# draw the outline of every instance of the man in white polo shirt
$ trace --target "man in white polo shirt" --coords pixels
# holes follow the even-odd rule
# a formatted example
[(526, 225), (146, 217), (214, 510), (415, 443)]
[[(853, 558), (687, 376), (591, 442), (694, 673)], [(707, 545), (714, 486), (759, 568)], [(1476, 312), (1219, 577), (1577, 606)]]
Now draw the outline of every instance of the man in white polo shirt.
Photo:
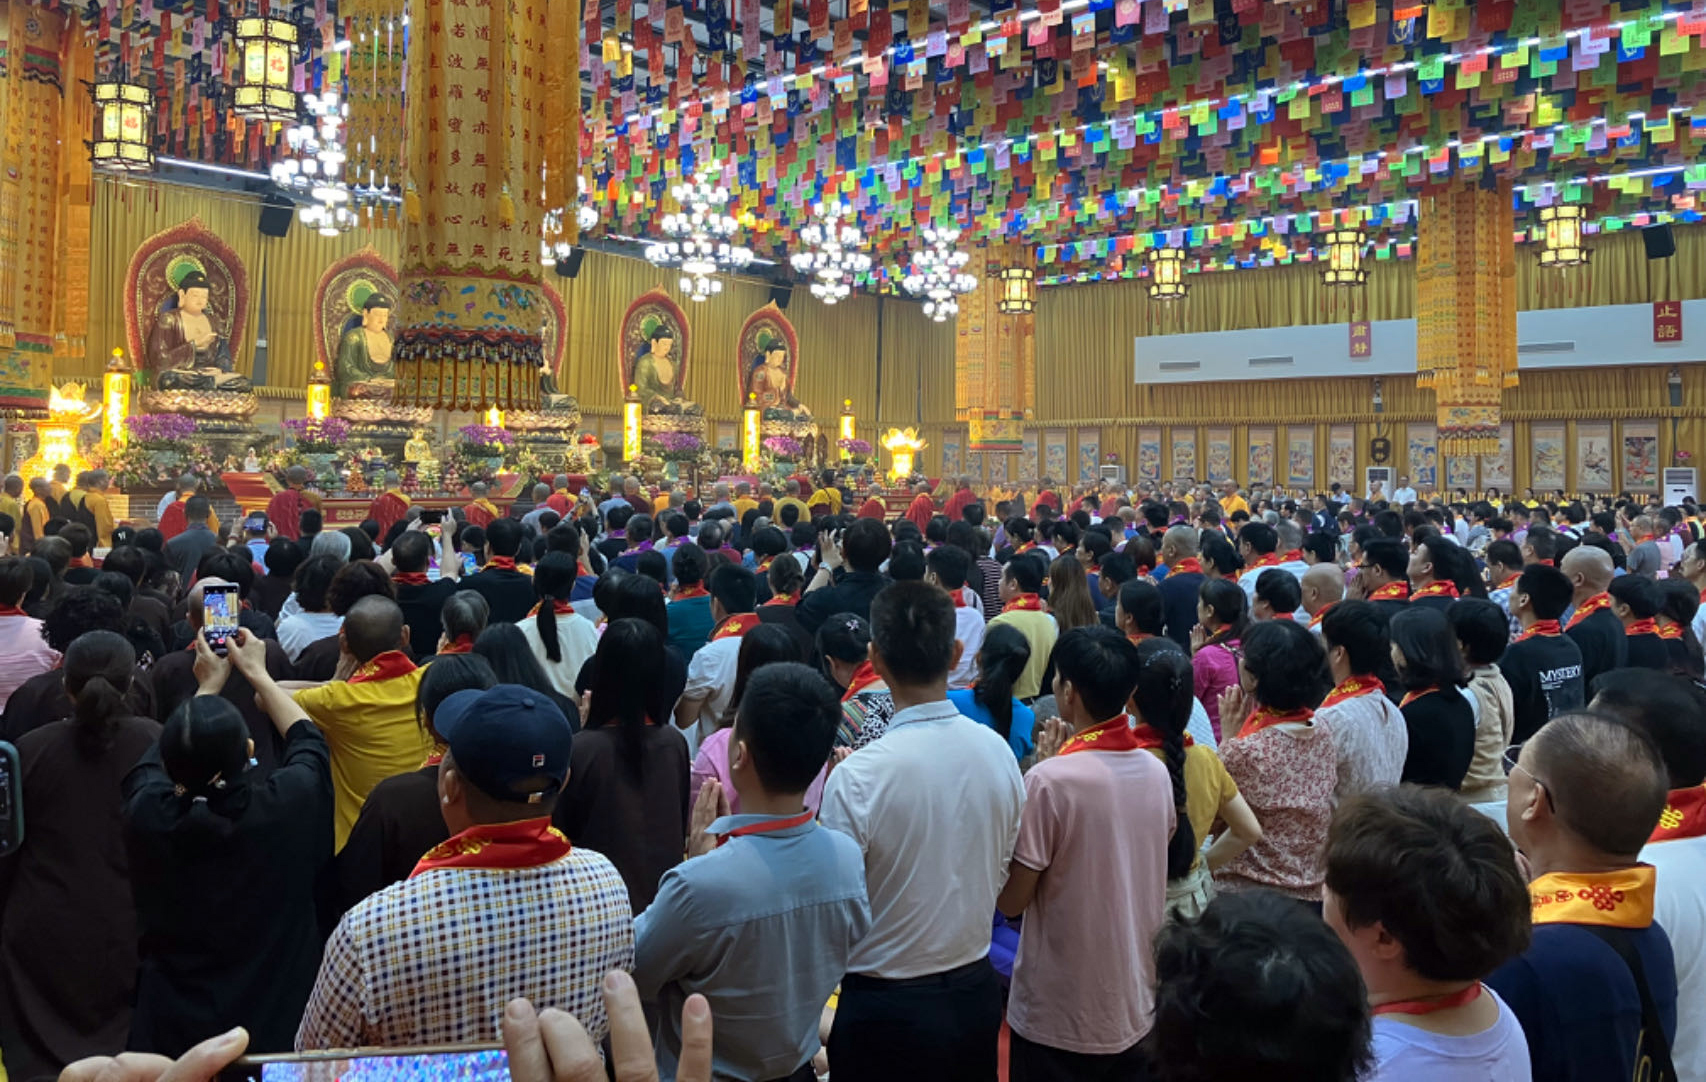
[(1009, 745), (992, 730), (961, 715), (946, 699), (947, 677), (960, 657), (953, 603), (943, 591), (923, 582), (898, 582), (877, 593), (870, 607), (872, 665), (890, 688), (896, 710), (883, 739), (861, 748), (832, 770), (823, 796), (821, 822), (854, 838), (864, 855), (872, 928), (852, 952), (827, 1050), (836, 1082), (885, 1082), (897, 1078), (989, 1080), (995, 1078), (1003, 991), (988, 956), (992, 915), (1015, 843), (1025, 791)]

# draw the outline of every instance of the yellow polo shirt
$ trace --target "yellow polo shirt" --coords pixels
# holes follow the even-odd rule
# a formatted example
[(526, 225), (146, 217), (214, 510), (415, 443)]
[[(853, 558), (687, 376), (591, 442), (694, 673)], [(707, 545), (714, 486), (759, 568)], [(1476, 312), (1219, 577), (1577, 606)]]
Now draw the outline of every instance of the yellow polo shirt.
[(1022, 700), (1032, 699), (1046, 692), (1042, 687), (1042, 680), (1059, 634), (1058, 626), (1053, 616), (1043, 611), (1022, 609), (1001, 613), (989, 621), (989, 626), (1004, 624), (1014, 627), (1025, 637), (1031, 648), (1029, 662), (1013, 685), (1012, 696)]
[(343, 848), (368, 794), (383, 779), (418, 769), (433, 750), (432, 742), (415, 718), (415, 701), (424, 666), (398, 676), (357, 682), (337, 681), (296, 692), (295, 702), (323, 733), (328, 743), (335, 801), (335, 850)]

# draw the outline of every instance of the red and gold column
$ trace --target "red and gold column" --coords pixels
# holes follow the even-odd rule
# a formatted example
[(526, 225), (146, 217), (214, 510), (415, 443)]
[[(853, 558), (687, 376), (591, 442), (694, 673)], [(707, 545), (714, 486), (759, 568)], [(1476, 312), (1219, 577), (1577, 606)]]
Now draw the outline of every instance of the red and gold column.
[[(541, 170), (565, 131), (578, 138), (578, 98), (568, 98), (564, 79), (548, 70), (577, 55), (578, 0), (411, 0), (403, 259), (400, 267), (399, 330), (395, 352), (398, 400), (403, 404), (468, 410), (537, 409), (545, 305), (539, 257), (543, 200)], [(552, 6), (567, 4), (566, 17), (553, 18)], [(570, 40), (554, 38), (568, 26)]]
[(1455, 181), (1437, 186), (1420, 200), (1417, 270), (1418, 385), (1435, 390), (1439, 456), (1498, 454), (1502, 390), (1517, 384), (1515, 247), (1511, 184), (1507, 180), (1487, 189), (1472, 181)]
[[(978, 288), (959, 298), (955, 356), (955, 416), (969, 425), (967, 451), (973, 453), (1018, 453), (1022, 451), (1022, 427), (1035, 402), (1034, 251), (1023, 244), (987, 246), (973, 260), (972, 267), (978, 274)], [(1003, 271), (1027, 271), (1032, 310), (1003, 313), (1001, 303), (1014, 286), (1010, 277), (1004, 280)]]

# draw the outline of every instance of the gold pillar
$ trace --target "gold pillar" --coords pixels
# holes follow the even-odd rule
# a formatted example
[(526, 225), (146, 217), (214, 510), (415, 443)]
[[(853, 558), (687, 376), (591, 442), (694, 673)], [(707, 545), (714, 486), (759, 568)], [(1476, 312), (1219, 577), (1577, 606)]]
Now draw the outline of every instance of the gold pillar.
[(122, 446), (128, 439), (126, 423), (129, 412), (132, 384), (132, 367), (125, 357), (122, 349), (115, 348), (107, 365), (103, 380), (103, 413), (101, 447), (108, 450)]
[(757, 403), (755, 394), (749, 393), (742, 415), (742, 433), (741, 444), (743, 469), (750, 473), (756, 473), (761, 465), (761, 411)]
[[(982, 247), (972, 261), (979, 281), (976, 290), (960, 298), (955, 353), (955, 417), (969, 426), (968, 453), (1017, 453), (1023, 451), (1022, 424), (1035, 404), (1035, 328), (1034, 299), (1015, 304), (1015, 297), (1034, 298), (1035, 250), (1023, 244), (1007, 244)], [(1008, 288), (1022, 288), (1010, 298)]]
[(631, 462), (639, 458), (642, 450), (642, 411), (643, 405), (637, 393), (637, 385), (629, 385), (628, 393), (624, 396), (623, 411), (622, 452), (624, 462)]

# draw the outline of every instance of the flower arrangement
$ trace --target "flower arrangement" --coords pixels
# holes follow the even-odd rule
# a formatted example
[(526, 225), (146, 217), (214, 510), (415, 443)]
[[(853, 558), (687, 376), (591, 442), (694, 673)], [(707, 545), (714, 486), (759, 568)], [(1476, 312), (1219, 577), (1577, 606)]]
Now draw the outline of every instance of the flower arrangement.
[(845, 438), (837, 440), (837, 447), (846, 454), (847, 459), (851, 464), (862, 465), (868, 461), (872, 451), (872, 446), (870, 442), (862, 439), (852, 438)]
[(762, 448), (770, 453), (778, 459), (792, 461), (797, 460), (803, 452), (803, 446), (800, 440), (791, 436), (772, 436), (764, 439), (761, 444)]
[(141, 414), (125, 418), (131, 442), (149, 450), (181, 450), (197, 429), (193, 418), (178, 414)]
[(576, 442), (581, 446), (591, 448), (597, 448), (599, 444), (598, 436), (594, 433), (589, 431), (581, 433)]
[(307, 417), (284, 420), (283, 426), (294, 438), (296, 449), (305, 454), (337, 454), (347, 445), (351, 432), (349, 421), (342, 418), (330, 417), (319, 419)]
[(508, 431), (500, 427), (480, 424), (470, 424), (459, 427), (458, 432), (462, 443), (483, 449), (488, 453), (506, 453), (514, 444), (514, 438)]
[(704, 441), (696, 434), (681, 432), (662, 432), (655, 437), (645, 441), (645, 450), (648, 455), (657, 457), (667, 462), (690, 462), (698, 458), (705, 445)]

